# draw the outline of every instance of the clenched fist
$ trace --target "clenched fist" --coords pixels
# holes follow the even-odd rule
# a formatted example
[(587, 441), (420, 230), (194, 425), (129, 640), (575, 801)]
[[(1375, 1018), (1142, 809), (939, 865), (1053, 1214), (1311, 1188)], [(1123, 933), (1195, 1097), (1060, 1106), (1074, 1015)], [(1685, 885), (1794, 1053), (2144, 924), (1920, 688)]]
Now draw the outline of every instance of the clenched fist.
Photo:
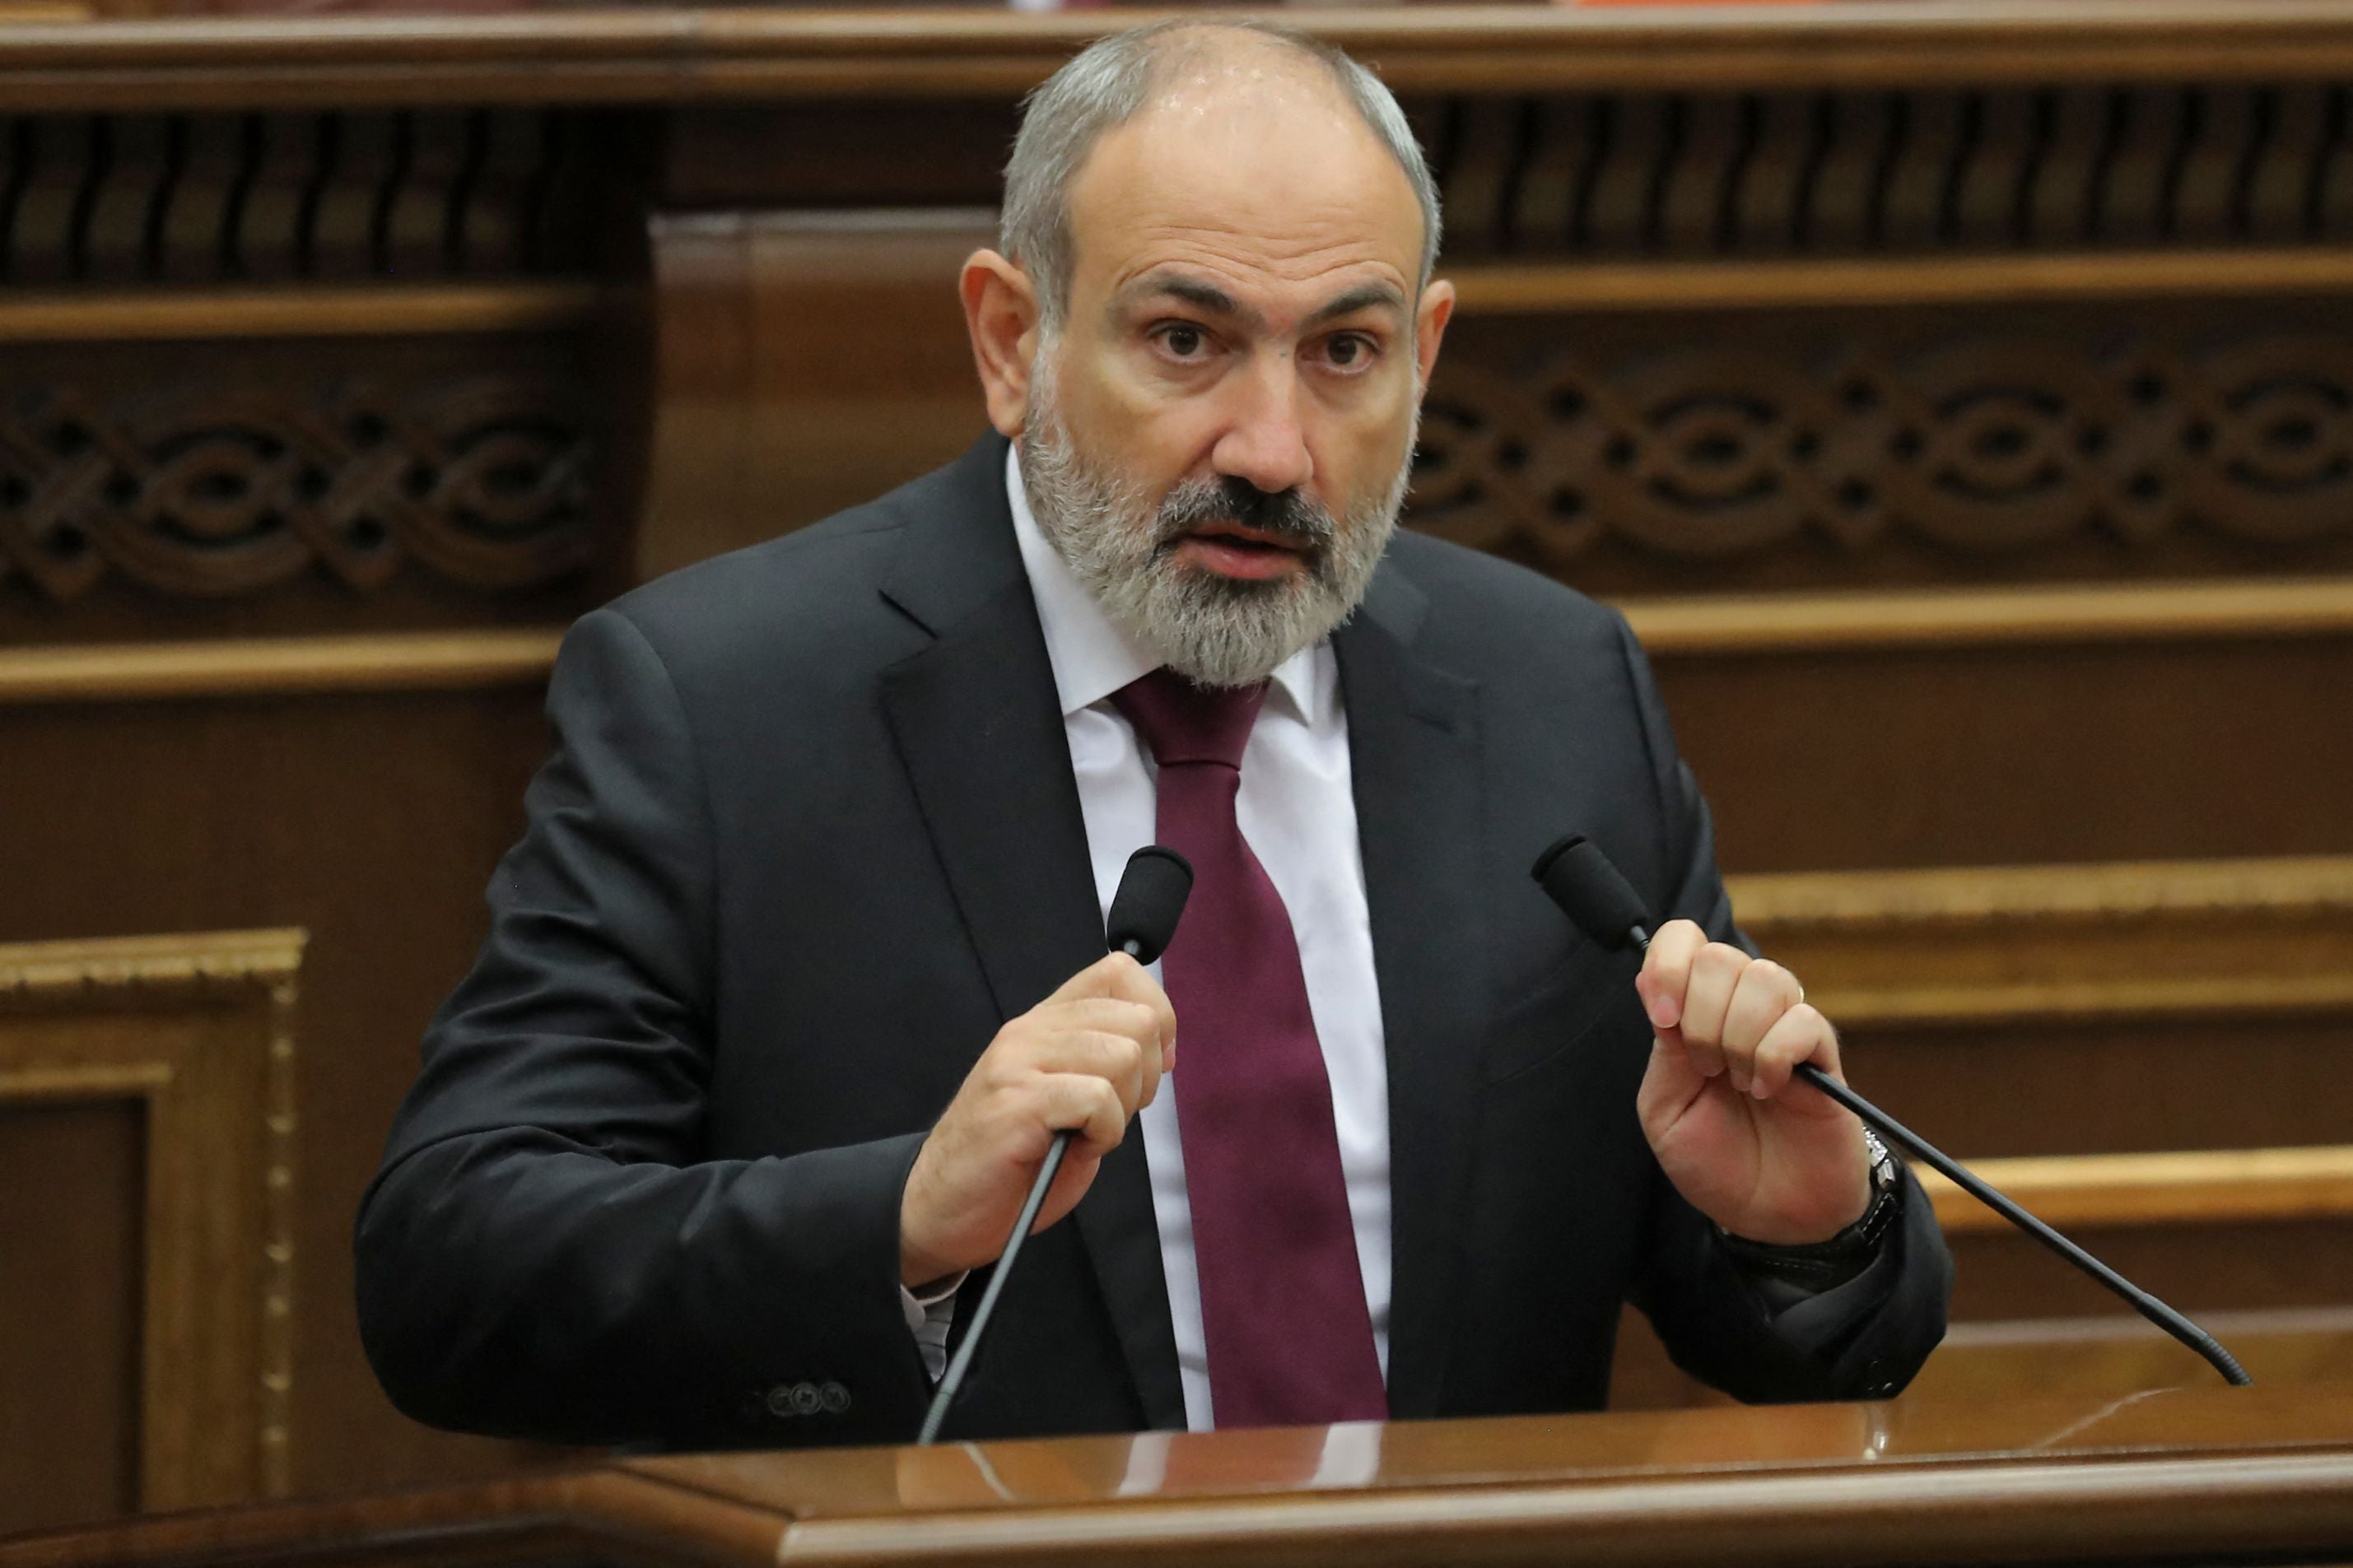
[(1654, 1047), (1637, 1099), (1641, 1123), (1662, 1169), (1688, 1202), (1729, 1232), (1767, 1245), (1804, 1245), (1826, 1240), (1862, 1215), (1872, 1196), (1862, 1123), (1854, 1115), (1791, 1073), (1808, 1060), (1841, 1083), (1837, 1034), (1788, 970), (1727, 944), (1710, 942), (1694, 921), (1677, 920), (1656, 933), (1636, 984), (1654, 1031)]
[(1132, 956), (1114, 952), (1083, 970), (1034, 1008), (1004, 1026), (971, 1071), (918, 1153), (902, 1194), (900, 1237), (902, 1284), (919, 1286), (991, 1262), (999, 1255), (1057, 1131), (1072, 1131), (1071, 1144), (1040, 1210), (1036, 1228), (1043, 1230), (1068, 1214), (1092, 1184), (1103, 1157), (1121, 1142), (1131, 1117), (1153, 1100), (1174, 1060), (1176, 1018), (1164, 990)]

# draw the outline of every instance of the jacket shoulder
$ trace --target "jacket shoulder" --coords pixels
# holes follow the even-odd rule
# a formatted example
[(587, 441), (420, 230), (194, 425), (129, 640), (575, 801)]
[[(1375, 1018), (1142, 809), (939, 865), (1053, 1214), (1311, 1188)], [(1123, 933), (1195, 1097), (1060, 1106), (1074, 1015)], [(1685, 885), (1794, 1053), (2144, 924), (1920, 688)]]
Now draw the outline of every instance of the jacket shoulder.
[(1473, 655), (1482, 652), (1508, 657), (1512, 649), (1619, 647), (1629, 635), (1619, 611), (1537, 572), (1490, 554), (1425, 535), (1400, 530), (1390, 545), (1391, 563), (1428, 600), (1420, 635), (1426, 643)]
[(824, 665), (847, 669), (902, 652), (906, 624), (879, 594), (912, 527), (973, 506), (970, 458), (923, 476), (876, 500), (841, 511), (789, 533), (681, 568), (620, 595), (600, 612), (619, 616), (635, 628), (676, 675), (739, 669), (756, 656), (814, 655)]

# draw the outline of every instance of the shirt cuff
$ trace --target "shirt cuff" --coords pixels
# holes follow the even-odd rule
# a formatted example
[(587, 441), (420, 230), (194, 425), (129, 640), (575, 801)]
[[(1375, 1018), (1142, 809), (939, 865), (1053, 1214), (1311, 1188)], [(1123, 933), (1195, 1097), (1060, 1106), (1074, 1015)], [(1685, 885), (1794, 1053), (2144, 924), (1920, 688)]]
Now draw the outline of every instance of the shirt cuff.
[(960, 1272), (929, 1285), (921, 1295), (902, 1284), (900, 1288), (902, 1312), (911, 1335), (915, 1339), (928, 1378), (935, 1384), (944, 1373), (947, 1357), (946, 1343), (952, 1322), (955, 1294), (969, 1275)]

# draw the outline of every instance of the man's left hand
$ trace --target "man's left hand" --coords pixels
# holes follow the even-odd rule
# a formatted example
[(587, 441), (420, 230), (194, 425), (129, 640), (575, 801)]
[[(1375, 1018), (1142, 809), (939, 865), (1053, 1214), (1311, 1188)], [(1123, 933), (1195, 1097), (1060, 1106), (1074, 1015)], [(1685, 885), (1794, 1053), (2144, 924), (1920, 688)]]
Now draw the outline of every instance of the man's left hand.
[(1788, 970), (1725, 943), (1710, 942), (1698, 924), (1677, 920), (1657, 932), (1636, 983), (1656, 1037), (1638, 1098), (1639, 1119), (1662, 1167), (1686, 1200), (1725, 1230), (1755, 1242), (1788, 1246), (1823, 1242), (1862, 1215), (1871, 1199), (1868, 1163), (1860, 1119), (1791, 1073), (1808, 1060), (1841, 1083), (1837, 1034)]

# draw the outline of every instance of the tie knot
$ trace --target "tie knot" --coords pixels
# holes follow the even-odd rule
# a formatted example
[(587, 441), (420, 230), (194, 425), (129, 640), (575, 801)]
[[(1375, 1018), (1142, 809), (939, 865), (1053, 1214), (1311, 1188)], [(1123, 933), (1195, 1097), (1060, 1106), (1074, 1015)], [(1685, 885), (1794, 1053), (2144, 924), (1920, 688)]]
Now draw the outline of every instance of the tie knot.
[(1268, 688), (1264, 681), (1240, 688), (1203, 689), (1165, 667), (1148, 674), (1113, 694), (1113, 702), (1126, 716), (1160, 766), (1213, 762), (1239, 771), (1245, 746)]

